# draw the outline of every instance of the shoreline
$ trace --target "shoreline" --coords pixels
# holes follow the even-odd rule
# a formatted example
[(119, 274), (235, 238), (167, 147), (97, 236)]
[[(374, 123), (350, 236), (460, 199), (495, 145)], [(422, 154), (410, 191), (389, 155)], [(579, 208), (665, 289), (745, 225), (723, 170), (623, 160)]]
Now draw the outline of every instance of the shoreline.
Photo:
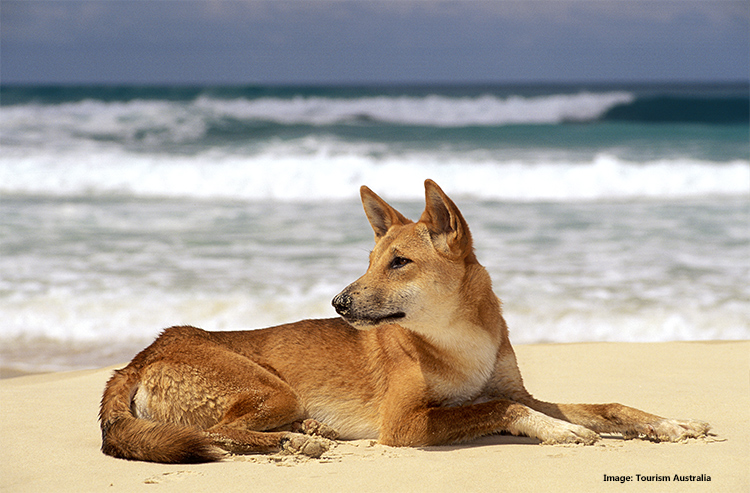
[(100, 433), (97, 421), (98, 404), (105, 383), (116, 366), (93, 370), (37, 374), (0, 380), (0, 490), (12, 492), (144, 491), (159, 488), (171, 491), (286, 491), (299, 488), (309, 491), (523, 491), (601, 491), (603, 487), (622, 488), (658, 484), (659, 491), (746, 491), (750, 484), (748, 446), (750, 439), (750, 383), (746, 377), (750, 365), (750, 340), (651, 343), (580, 343), (517, 345), (515, 349), (527, 389), (539, 399), (557, 402), (618, 402), (667, 417), (701, 419), (713, 424), (712, 436), (683, 443), (656, 443), (605, 436), (594, 446), (540, 446), (535, 439), (494, 434), (465, 444), (436, 447), (412, 448), (385, 447), (368, 440), (341, 443), (318, 460), (272, 455), (233, 456), (219, 463), (171, 465), (132, 462), (106, 457), (99, 451)]

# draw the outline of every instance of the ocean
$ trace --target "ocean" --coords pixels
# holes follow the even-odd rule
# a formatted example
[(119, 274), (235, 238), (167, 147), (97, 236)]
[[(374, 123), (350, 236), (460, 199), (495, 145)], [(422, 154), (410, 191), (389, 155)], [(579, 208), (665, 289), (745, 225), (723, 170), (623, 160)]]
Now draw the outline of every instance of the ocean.
[(307, 318), (336, 316), (329, 300), (365, 271), (373, 239), (358, 198), (359, 185), (367, 185), (415, 220), (423, 209), (423, 179), (432, 178), (457, 202), (472, 230), (479, 260), (489, 269), (515, 343), (614, 341), (736, 340), (750, 338), (750, 100), (747, 84), (719, 85), (284, 87), (157, 87), (1, 86), (0, 91), (0, 375), (91, 368), (125, 362), (168, 326), (187, 323), (212, 330), (250, 329)]

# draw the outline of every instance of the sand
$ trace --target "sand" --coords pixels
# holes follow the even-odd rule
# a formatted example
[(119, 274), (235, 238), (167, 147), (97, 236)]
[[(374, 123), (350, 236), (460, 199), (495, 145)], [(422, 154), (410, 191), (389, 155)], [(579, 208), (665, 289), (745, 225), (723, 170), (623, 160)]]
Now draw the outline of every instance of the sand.
[[(628, 344), (600, 343), (516, 346), (516, 351), (528, 390), (541, 399), (563, 402), (620, 402), (665, 416), (701, 419), (712, 423), (714, 436), (685, 443), (656, 443), (607, 437), (595, 446), (542, 446), (530, 438), (492, 435), (465, 445), (424, 448), (390, 448), (367, 441), (343, 442), (318, 460), (273, 456), (236, 456), (219, 463), (192, 465), (165, 465), (118, 460), (102, 455), (97, 417), (99, 397), (112, 368), (19, 377), (0, 381), (0, 492), (105, 492), (172, 491), (198, 492), (263, 491), (305, 492), (526, 491), (695, 491), (750, 492), (750, 341)], [(605, 475), (626, 477), (625, 482), (605, 481)]]

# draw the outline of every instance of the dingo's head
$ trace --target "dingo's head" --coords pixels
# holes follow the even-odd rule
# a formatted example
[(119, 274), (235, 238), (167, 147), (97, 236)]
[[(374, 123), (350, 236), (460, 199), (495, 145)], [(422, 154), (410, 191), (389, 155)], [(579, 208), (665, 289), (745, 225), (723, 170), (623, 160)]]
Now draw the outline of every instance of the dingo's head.
[(470, 313), (472, 305), (487, 292), (492, 293), (488, 274), (477, 262), (469, 229), (465, 220), (452, 200), (432, 180), (425, 180), (426, 208), (417, 223), (406, 218), (368, 188), (361, 187), (361, 196), (365, 212), (374, 231), (376, 244), (371, 254), (367, 272), (335, 297), (332, 303), (338, 313), (355, 328), (366, 329), (385, 324), (396, 323), (407, 329), (427, 335), (456, 322), (474, 318)]

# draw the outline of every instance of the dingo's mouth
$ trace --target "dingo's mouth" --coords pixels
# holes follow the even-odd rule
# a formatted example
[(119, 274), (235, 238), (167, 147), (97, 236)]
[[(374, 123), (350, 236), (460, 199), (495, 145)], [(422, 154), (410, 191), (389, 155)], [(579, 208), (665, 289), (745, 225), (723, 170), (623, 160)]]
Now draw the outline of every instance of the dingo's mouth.
[(358, 325), (375, 326), (390, 323), (396, 322), (397, 320), (405, 318), (407, 315), (403, 312), (397, 312), (395, 313), (380, 317), (343, 317), (347, 322), (353, 325)]

